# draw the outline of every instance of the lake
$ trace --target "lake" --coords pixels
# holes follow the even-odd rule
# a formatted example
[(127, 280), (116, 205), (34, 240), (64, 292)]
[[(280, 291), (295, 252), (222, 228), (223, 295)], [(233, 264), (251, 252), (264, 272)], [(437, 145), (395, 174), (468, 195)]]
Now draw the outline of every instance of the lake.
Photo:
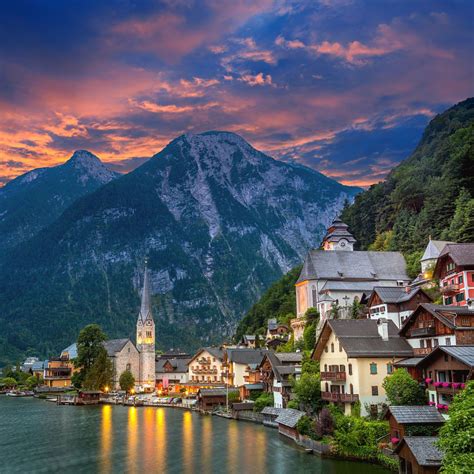
[(303, 473), (380, 474), (390, 472), (375, 465), (323, 459), (306, 453), (280, 435), (276, 430), (256, 424), (200, 415), (187, 411), (169, 408), (141, 407), (140, 408), (104, 405), (89, 407), (57, 406), (53, 403), (30, 398), (11, 398), (0, 395), (0, 473), (7, 473), (146, 473), (151, 472), (176, 474), (181, 473)]

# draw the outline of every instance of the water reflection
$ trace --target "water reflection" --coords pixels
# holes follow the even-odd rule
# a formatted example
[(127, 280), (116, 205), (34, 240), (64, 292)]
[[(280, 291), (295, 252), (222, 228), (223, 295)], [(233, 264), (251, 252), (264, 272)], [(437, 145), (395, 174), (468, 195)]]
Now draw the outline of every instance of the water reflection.
[(166, 414), (164, 408), (158, 408), (156, 411), (156, 428), (155, 426), (156, 434), (155, 445), (156, 453), (156, 457), (160, 466), (164, 468), (167, 462), (167, 437)]
[(227, 442), (228, 449), (227, 456), (227, 465), (230, 473), (238, 472), (238, 449), (235, 448), (239, 446), (239, 431), (237, 422), (233, 421), (228, 421), (228, 429), (227, 433), (228, 437)]
[(213, 434), (212, 429), (212, 418), (207, 416), (202, 418), (201, 431), (201, 454), (202, 468), (203, 472), (211, 472), (212, 450), (212, 438)]
[(194, 454), (193, 450), (194, 446), (193, 429), (193, 416), (191, 412), (185, 411), (183, 414), (183, 441), (182, 445), (183, 445), (182, 451), (183, 455), (183, 464), (184, 472), (193, 472), (193, 458)]
[(101, 433), (101, 471), (103, 474), (107, 474), (111, 472), (111, 458), (112, 436), (112, 406), (108, 405), (102, 406)]
[(137, 408), (131, 406), (128, 410), (128, 431), (127, 429), (128, 437), (127, 462), (128, 468), (128, 472), (137, 472), (137, 432), (138, 428), (137, 419)]

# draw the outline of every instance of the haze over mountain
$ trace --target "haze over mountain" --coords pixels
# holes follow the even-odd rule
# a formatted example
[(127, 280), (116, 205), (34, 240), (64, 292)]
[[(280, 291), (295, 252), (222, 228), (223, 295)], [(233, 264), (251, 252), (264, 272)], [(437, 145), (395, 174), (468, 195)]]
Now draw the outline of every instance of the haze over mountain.
[(64, 164), (53, 167), (36, 169), (24, 174), (9, 182), (0, 189), (0, 253), (30, 238), (43, 228), (54, 221), (74, 201), (116, 178), (119, 174), (110, 170), (102, 163), (98, 157), (85, 150), (79, 150)]
[(308, 248), (318, 244), (326, 227), (339, 212), (347, 199), (351, 200), (360, 189), (344, 186), (309, 168), (277, 161), (256, 150), (238, 135), (225, 132), (208, 132), (203, 134), (181, 136), (133, 172), (112, 181), (74, 203), (53, 223), (28, 242), (13, 251), (1, 268), (0, 323), (5, 329), (0, 336), (0, 352), (12, 354), (32, 348), (43, 353), (58, 349), (74, 340), (82, 325), (94, 321), (100, 323), (111, 337), (132, 335), (138, 304), (138, 286), (145, 256), (149, 257), (158, 346), (164, 349), (177, 344), (189, 348), (223, 339), (232, 333), (239, 319), (270, 283), (300, 261)]

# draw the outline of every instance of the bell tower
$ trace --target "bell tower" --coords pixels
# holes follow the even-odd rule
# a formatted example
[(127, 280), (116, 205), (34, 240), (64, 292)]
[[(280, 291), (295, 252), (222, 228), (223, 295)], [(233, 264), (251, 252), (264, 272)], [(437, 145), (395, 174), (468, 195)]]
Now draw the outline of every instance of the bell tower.
[(145, 259), (145, 266), (140, 310), (137, 321), (136, 330), (136, 342), (140, 360), (140, 375), (138, 384), (147, 390), (154, 390), (156, 377), (155, 370), (155, 325), (152, 313), (151, 306), (149, 272), (147, 265), (147, 259)]
[(353, 236), (348, 230), (348, 225), (344, 223), (337, 217), (332, 223), (328, 229), (326, 234), (321, 244), (324, 250), (353, 251), (353, 247), (356, 240)]

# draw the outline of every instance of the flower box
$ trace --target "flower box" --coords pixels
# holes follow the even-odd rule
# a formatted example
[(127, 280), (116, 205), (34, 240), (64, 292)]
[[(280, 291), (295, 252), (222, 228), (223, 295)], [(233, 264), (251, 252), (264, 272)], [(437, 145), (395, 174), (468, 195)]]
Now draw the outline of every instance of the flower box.
[(435, 404), (435, 402), (434, 401), (430, 401), (427, 403), (431, 406), (434, 406)]
[(460, 386), (461, 389), (465, 389), (465, 383), (461, 383)]
[(393, 437), (391, 439), (391, 443), (394, 445), (398, 444), (399, 440), (400, 442), (399, 438)]
[(453, 382), (452, 385), (453, 388), (458, 388), (462, 385), (461, 383)]
[(442, 404), (437, 403), (439, 404), (436, 405), (437, 409), (441, 409), (439, 410), (443, 409), (444, 405)]
[(428, 385), (429, 384), (432, 382), (432, 378), (426, 378), (425, 381)]
[(443, 382), (442, 385), (442, 387), (446, 388), (450, 387), (451, 383), (449, 382)]
[(442, 384), (442, 382), (434, 382), (433, 386), (434, 385), (436, 387), (440, 387)]

